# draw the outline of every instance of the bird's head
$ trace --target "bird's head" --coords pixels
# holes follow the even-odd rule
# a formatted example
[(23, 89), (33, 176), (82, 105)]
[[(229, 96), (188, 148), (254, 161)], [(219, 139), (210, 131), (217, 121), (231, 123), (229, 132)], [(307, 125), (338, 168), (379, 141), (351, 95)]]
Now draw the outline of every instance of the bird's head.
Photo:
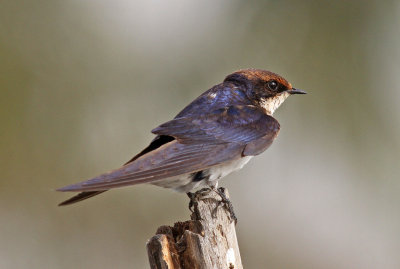
[(277, 74), (265, 70), (257, 69), (243, 69), (245, 70), (240, 70), (229, 75), (225, 78), (224, 82), (234, 82), (240, 84), (245, 85), (248, 98), (253, 101), (255, 105), (261, 106), (265, 110), (267, 114), (272, 115), (277, 108), (284, 102), (287, 97), (293, 94), (306, 94), (306, 92), (292, 87), (292, 85), (285, 79)]

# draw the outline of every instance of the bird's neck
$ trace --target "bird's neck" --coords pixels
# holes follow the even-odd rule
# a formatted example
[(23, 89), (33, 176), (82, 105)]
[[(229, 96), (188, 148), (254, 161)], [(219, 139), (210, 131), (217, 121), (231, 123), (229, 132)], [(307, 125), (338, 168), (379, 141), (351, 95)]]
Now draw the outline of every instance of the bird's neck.
[(262, 98), (260, 101), (260, 106), (265, 110), (268, 115), (272, 116), (275, 111), (286, 99), (290, 94), (286, 92), (284, 92), (276, 96), (267, 98)]

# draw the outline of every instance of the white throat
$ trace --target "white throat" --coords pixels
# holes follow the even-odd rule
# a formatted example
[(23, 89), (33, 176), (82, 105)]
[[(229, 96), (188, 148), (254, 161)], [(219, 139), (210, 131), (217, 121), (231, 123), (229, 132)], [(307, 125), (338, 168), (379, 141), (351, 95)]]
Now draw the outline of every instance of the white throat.
[(268, 115), (273, 115), (273, 114), (278, 107), (283, 103), (290, 94), (288, 92), (284, 92), (279, 95), (274, 97), (273, 97), (262, 99), (261, 98), (260, 104), (265, 110)]

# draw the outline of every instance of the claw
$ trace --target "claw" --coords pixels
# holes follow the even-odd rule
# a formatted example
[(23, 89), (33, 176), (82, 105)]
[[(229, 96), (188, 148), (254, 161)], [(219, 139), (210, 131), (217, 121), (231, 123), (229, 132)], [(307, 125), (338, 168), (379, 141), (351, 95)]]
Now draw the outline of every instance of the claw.
[(196, 220), (202, 220), (200, 212), (198, 208), (198, 204), (199, 194), (198, 192), (193, 193), (189, 192), (188, 191), (187, 196), (188, 196), (190, 200), (189, 205), (189, 209), (194, 215)]
[(231, 220), (235, 222), (235, 226), (237, 223), (237, 218), (234, 212), (233, 205), (231, 201), (229, 200), (225, 194), (225, 189), (222, 187), (219, 188), (214, 191), (221, 197), (221, 201), (225, 206), (227, 210), (228, 210), (230, 214)]
[[(219, 188), (212, 187), (210, 188), (204, 188), (194, 193), (188, 192), (187, 195), (188, 196), (190, 200), (189, 205), (189, 209), (194, 215), (196, 220), (200, 220), (202, 219), (198, 208), (198, 200), (207, 195), (210, 191), (214, 191), (216, 193), (221, 197), (221, 201), (218, 203), (220, 204), (222, 203), (228, 211), (229, 211), (231, 220), (235, 222), (236, 225), (237, 223), (237, 218), (234, 212), (233, 206), (231, 202), (227, 197), (225, 193), (225, 189), (221, 187)], [(212, 214), (214, 218), (216, 215), (217, 210), (218, 206), (213, 210)]]

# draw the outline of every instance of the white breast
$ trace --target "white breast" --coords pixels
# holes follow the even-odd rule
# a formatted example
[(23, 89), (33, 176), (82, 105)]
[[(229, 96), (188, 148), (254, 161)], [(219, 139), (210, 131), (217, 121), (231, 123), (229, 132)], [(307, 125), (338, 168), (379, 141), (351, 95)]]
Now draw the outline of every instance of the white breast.
[(272, 115), (277, 108), (283, 103), (290, 94), (286, 92), (283, 92), (283, 93), (277, 96), (271, 98), (263, 99), (261, 100), (260, 104), (266, 111), (266, 112), (268, 115)]

